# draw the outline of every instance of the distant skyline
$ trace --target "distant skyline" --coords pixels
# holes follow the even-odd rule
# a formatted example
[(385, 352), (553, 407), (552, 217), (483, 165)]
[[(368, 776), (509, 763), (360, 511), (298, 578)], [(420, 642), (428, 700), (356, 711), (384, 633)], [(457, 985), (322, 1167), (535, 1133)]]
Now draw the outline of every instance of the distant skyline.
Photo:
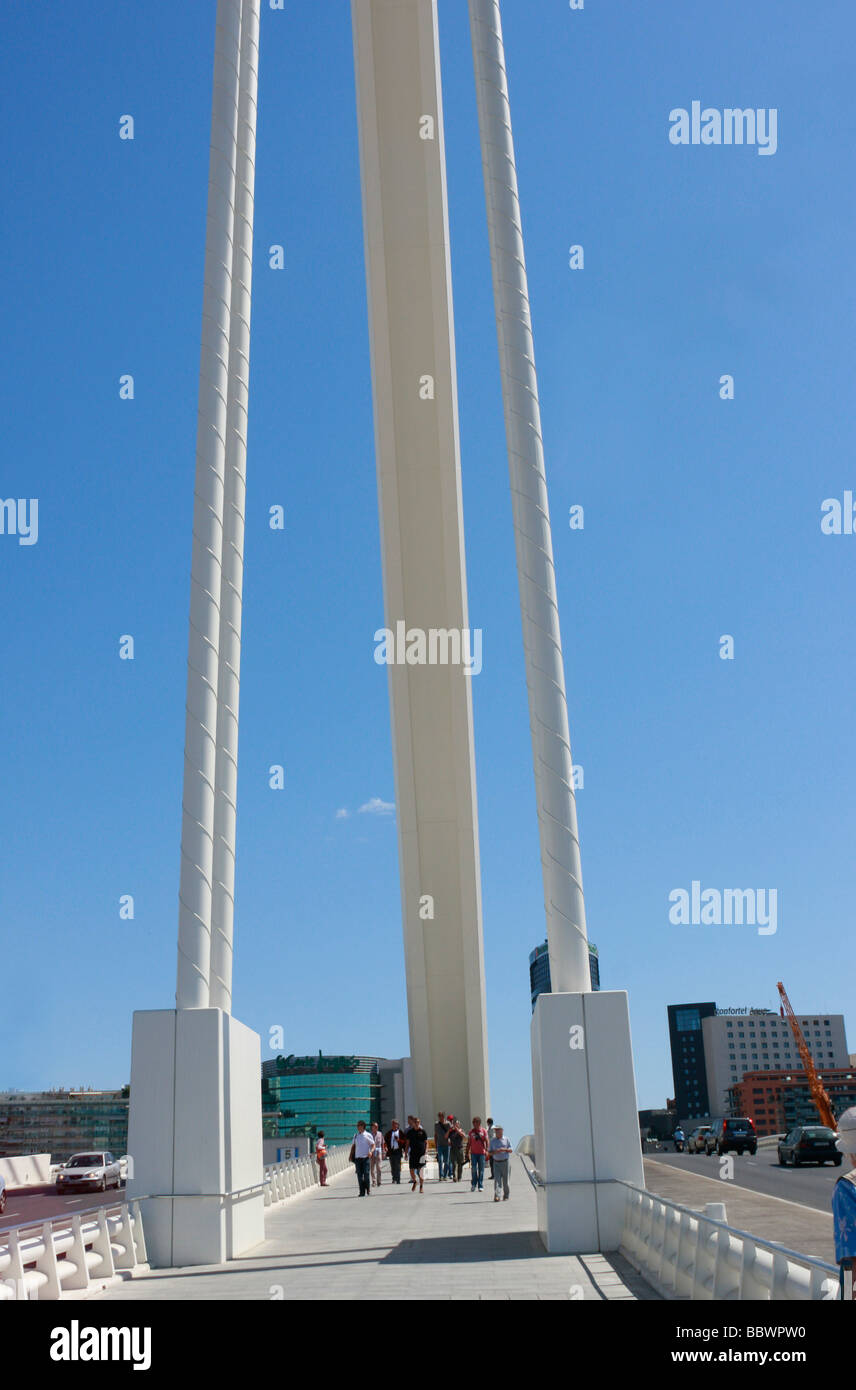
[[(705, 999), (777, 1009), (781, 978), (797, 1011), (843, 1012), (853, 1037), (856, 755), (851, 729), (854, 682), (853, 255), (854, 190), (841, 154), (853, 144), (853, 6), (830, 0), (818, 14), (791, 0), (637, 7), (609, 0), (576, 11), (552, 0), (502, 0), (540, 388), (589, 932), (599, 948), (602, 988), (628, 990), (640, 1108), (661, 1107), (672, 1090), (666, 1005)], [(0, 499), (0, 659), (3, 1011), (0, 1088), (117, 1087), (129, 1080), (131, 1013), (174, 1005), (187, 627), (214, 5), (89, 6), (0, 12), (7, 192), (4, 226), (6, 365), (0, 389), (6, 432)], [(290, 1052), (409, 1054), (386, 669), (374, 659), (383, 612), (350, 13), (346, 0), (262, 10), (238, 808), (234, 1013), (263, 1039), (280, 1026)], [(470, 621), (483, 636), (473, 694), (492, 1112), (514, 1138), (532, 1129), (528, 956), (546, 932), (507, 467), (467, 8), (439, 0)], [(704, 111), (763, 111), (766, 146), (701, 139)], [(749, 892), (756, 920), (726, 921), (724, 896)], [(688, 112), (688, 143), (671, 140), (676, 110)], [(670, 918), (678, 892), (688, 894), (688, 921)]]

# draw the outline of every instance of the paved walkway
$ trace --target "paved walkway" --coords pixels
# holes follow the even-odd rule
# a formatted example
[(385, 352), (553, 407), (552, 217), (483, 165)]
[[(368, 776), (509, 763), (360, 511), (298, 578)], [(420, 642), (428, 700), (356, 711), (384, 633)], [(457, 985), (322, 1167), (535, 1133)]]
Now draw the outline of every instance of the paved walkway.
[(645, 1187), (653, 1193), (694, 1209), (702, 1209), (708, 1202), (725, 1202), (728, 1224), (802, 1254), (814, 1256), (830, 1264), (835, 1264), (832, 1216), (810, 1207), (741, 1187), (734, 1181), (711, 1178), (650, 1159), (644, 1159)]
[(536, 1231), (536, 1197), (521, 1158), (513, 1156), (510, 1176), (511, 1198), (495, 1204), (488, 1182), (483, 1193), (471, 1193), (466, 1169), (463, 1183), (436, 1182), (436, 1163), (429, 1163), (424, 1194), (412, 1193), (408, 1181), (393, 1187), (384, 1170), (384, 1182), (367, 1198), (359, 1199), (353, 1169), (336, 1177), (326, 1191), (315, 1187), (266, 1213), (266, 1242), (228, 1265), (152, 1272), (99, 1296), (107, 1300), (189, 1299), (482, 1300), (616, 1300), (653, 1299), (657, 1297), (621, 1256), (596, 1254), (577, 1257), (546, 1255)]

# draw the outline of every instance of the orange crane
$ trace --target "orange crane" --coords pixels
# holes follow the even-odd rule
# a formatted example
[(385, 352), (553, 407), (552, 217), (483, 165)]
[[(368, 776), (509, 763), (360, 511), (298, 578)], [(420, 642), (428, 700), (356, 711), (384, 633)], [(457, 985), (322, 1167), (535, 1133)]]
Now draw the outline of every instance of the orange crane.
[(804, 1038), (782, 982), (778, 982), (777, 986), (783, 1005), (783, 1014), (788, 1020), (801, 1058), (808, 1077), (810, 1091), (812, 1099), (819, 1113), (822, 1123), (833, 1130), (837, 1130), (837, 1123), (832, 1108), (831, 1100), (820, 1079), (809, 1048)]

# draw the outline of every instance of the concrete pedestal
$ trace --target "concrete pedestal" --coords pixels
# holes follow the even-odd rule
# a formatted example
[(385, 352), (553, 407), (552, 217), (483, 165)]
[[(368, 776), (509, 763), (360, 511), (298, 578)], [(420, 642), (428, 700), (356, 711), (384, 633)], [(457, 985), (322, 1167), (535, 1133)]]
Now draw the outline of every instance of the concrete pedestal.
[(537, 1000), (531, 1026), (535, 1128), (535, 1163), (544, 1185), (538, 1189), (538, 1229), (545, 1247), (551, 1253), (583, 1253), (618, 1249), (627, 1191), (609, 1181), (618, 1178), (644, 1186), (627, 997), (624, 991), (541, 994)]
[(215, 1263), (236, 1257), (264, 1239), (264, 1209), (262, 1192), (240, 1195), (241, 1190), (263, 1182), (260, 1037), (227, 1013), (211, 1008), (135, 1012), (133, 1026), (128, 1152), (134, 1164), (127, 1185), (128, 1197), (149, 1197), (141, 1205), (149, 1261), (153, 1268)]

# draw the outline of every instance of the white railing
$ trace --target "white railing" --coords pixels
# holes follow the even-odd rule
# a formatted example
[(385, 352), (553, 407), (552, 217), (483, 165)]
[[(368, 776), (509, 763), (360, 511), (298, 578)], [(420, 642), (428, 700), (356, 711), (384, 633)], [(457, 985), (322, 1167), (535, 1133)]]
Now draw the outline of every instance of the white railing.
[(138, 1202), (134, 1200), (94, 1208), (71, 1215), (63, 1214), (41, 1222), (21, 1224), (0, 1232), (0, 1300), (56, 1300), (67, 1294), (78, 1297), (147, 1268), (146, 1248)]
[[(314, 1154), (264, 1167), (264, 1206), (272, 1206), (287, 1200), (305, 1190), (320, 1184), (320, 1173)], [(328, 1179), (348, 1169), (349, 1144), (328, 1147), (327, 1156)]]
[(672, 1298), (725, 1301), (734, 1300), (835, 1300), (840, 1297), (838, 1268), (727, 1225), (724, 1220), (684, 1207), (629, 1183), (619, 1183), (628, 1190), (620, 1251), (659, 1291)]
[[(70, 1214), (61, 1214), (40, 1222), (21, 1223), (0, 1232), (0, 1300), (57, 1300), (66, 1295), (77, 1298), (148, 1269), (140, 1201), (153, 1199), (140, 1196), (130, 1201), (122, 1201)], [(321, 1178), (313, 1155), (265, 1167), (262, 1184), (227, 1195), (233, 1199), (263, 1190), (265, 1207), (275, 1205), (319, 1184)], [(330, 1147), (327, 1158), (328, 1178), (348, 1169), (349, 1144)]]

